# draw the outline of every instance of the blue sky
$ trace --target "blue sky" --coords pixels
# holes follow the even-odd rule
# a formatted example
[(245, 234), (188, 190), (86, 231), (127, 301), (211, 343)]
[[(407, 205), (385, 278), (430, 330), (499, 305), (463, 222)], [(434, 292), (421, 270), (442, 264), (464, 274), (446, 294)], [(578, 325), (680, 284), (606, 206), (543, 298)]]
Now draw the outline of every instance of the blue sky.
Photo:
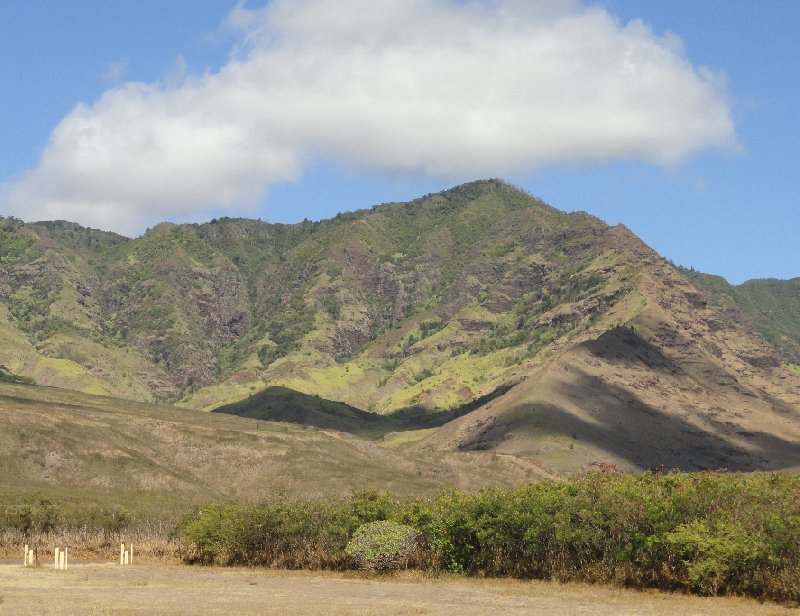
[[(517, 27), (491, 12), (479, 19), (461, 4), (442, 0), (386, 1), (385, 12), (394, 12), (387, 27), (378, 15), (367, 15), (369, 28), (340, 14), (358, 1), (303, 0), (290, 4), (251, 2), (240, 6), (224, 0), (82, 2), (5, 0), (0, 8), (0, 183), (0, 213), (30, 218), (59, 217), (134, 234), (162, 219), (200, 221), (217, 214), (255, 216), (272, 221), (315, 219), (385, 201), (408, 199), (478, 177), (502, 176), (563, 210), (586, 210), (612, 224), (622, 222), (669, 259), (740, 282), (753, 277), (799, 276), (800, 127), (799, 2), (770, 2), (662, 0), (547, 3), (534, 15), (512, 0), (497, 2), (521, 20), (544, 25), (523, 40)], [(302, 82), (278, 72), (277, 59), (301, 73), (308, 57), (327, 74), (344, 75), (355, 65), (364, 80), (348, 91), (315, 73)], [(537, 52), (552, 57), (547, 27), (571, 44), (555, 50), (578, 63), (576, 74), (553, 78)], [(640, 84), (605, 68), (623, 46), (648, 82), (643, 94), (630, 95)], [(447, 71), (427, 75), (389, 27), (395, 23)], [(459, 35), (509, 37), (486, 48), (498, 56), (474, 60)], [(649, 108), (676, 123), (669, 131), (653, 132), (646, 126)], [(588, 94), (610, 102), (598, 118), (577, 101)], [(353, 49), (368, 49), (368, 59), (354, 57), (350, 47), (355, 29), (375, 36), (352, 41)], [(481, 100), (484, 83), (497, 84), (497, 98)], [(555, 91), (551, 98), (527, 104), (539, 96), (537, 84)], [(152, 156), (142, 132), (157, 143), (163, 158)], [(565, 114), (575, 118), (574, 127), (558, 128)], [(487, 117), (489, 103), (509, 112)], [(385, 78), (388, 72), (404, 75), (412, 75), (402, 82)], [(87, 146), (83, 137), (90, 128), (98, 136)], [(365, 82), (370, 108), (360, 107)], [(183, 117), (200, 117), (197, 124), (182, 125)], [(346, 64), (325, 63), (333, 56), (348, 59)], [(89, 156), (99, 151), (114, 164)], [(597, 73), (598, 83), (580, 88)], [(513, 59), (516, 49), (530, 62)], [(391, 64), (373, 65), (377, 55)], [(281, 88), (263, 84), (283, 80)]]

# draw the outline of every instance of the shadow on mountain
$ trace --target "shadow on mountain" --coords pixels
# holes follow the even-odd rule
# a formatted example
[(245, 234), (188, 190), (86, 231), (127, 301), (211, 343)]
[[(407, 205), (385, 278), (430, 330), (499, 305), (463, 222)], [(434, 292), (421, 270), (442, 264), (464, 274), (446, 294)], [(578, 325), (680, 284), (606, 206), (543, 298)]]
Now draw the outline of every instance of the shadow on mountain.
[(506, 393), (515, 384), (508, 384), (499, 387), (488, 394), (456, 408), (443, 411), (431, 411), (422, 407), (408, 407), (387, 415), (368, 412), (344, 403), (325, 399), (315, 395), (306, 394), (283, 386), (271, 386), (241, 401), (216, 408), (211, 413), (222, 413), (260, 420), (293, 423), (346, 432), (362, 438), (378, 439), (391, 432), (409, 431), (439, 427), (478, 408), (493, 399)]
[(400, 421), (405, 426), (403, 430), (425, 429), (439, 427), (453, 420), (463, 416), (481, 407), (491, 401), (503, 395), (518, 384), (518, 381), (501, 385), (492, 391), (469, 402), (452, 409), (440, 411), (434, 411), (418, 406), (407, 407), (396, 411), (386, 416)]
[[(620, 326), (607, 330), (596, 339), (584, 342), (579, 346), (586, 347), (595, 358), (611, 363), (636, 364), (652, 370), (666, 372), (674, 375), (682, 372), (680, 366), (663, 354), (661, 350), (640, 336), (630, 327)], [(680, 335), (672, 330), (669, 334), (677, 340)]]
[[(761, 400), (770, 406), (777, 413), (800, 418), (799, 410), (792, 405), (761, 390), (753, 390), (742, 385), (734, 374), (725, 370), (722, 366), (710, 361), (684, 361), (682, 365), (664, 355), (660, 349), (640, 336), (630, 327), (621, 326), (613, 328), (605, 332), (595, 340), (585, 342), (580, 345), (590, 351), (595, 358), (612, 365), (616, 363), (630, 367), (646, 368), (658, 373), (689, 378), (702, 388), (710, 392), (717, 392), (721, 389), (726, 389), (744, 401), (749, 398)], [(666, 327), (661, 330), (660, 334), (668, 339), (671, 345), (688, 352), (697, 351), (697, 342), (687, 338), (675, 329)], [(697, 354), (698, 360), (703, 355)]]
[(563, 403), (539, 403), (510, 410), (505, 416), (516, 418), (507, 424), (489, 423), (487, 430), (473, 435), (458, 447), (462, 450), (492, 450), (519, 427), (514, 424), (521, 421), (544, 433), (561, 433), (579, 442), (587, 442), (607, 452), (612, 461), (622, 459), (642, 469), (663, 467), (688, 471), (723, 468), (734, 471), (775, 470), (800, 465), (800, 446), (769, 433), (746, 431), (735, 425), (704, 416), (705, 429), (682, 417), (678, 408), (667, 411), (647, 404), (632, 392), (571, 366), (576, 378), (571, 384), (557, 389), (555, 398)]

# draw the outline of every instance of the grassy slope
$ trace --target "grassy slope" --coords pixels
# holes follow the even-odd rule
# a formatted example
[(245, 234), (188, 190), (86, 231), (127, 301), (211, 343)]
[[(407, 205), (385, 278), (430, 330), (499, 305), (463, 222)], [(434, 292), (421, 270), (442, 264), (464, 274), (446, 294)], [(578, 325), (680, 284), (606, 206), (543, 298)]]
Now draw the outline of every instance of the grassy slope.
[(413, 442), (423, 437), (413, 433), (420, 432), (426, 433), (474, 410), (508, 391), (509, 386), (502, 387), (486, 395), (445, 412), (426, 412), (424, 408), (414, 407), (402, 409), (388, 415), (367, 412), (341, 402), (327, 400), (317, 395), (306, 394), (281, 386), (271, 386), (240, 401), (216, 408), (211, 412), (268, 421), (278, 421), (346, 432), (365, 439), (386, 441), (385, 437), (389, 436), (393, 447), (397, 447), (403, 442)]
[(268, 421), (279, 421), (347, 432), (365, 438), (378, 438), (389, 432), (402, 430), (404, 426), (399, 422), (389, 417), (367, 412), (340, 402), (330, 401), (320, 397), (299, 392), (280, 386), (271, 386), (241, 401), (216, 408), (213, 412)]
[(33, 491), (58, 497), (67, 493), (105, 502), (119, 502), (135, 508), (138, 499), (143, 499), (143, 506), (154, 502), (173, 503), (179, 506), (208, 499), (256, 499), (279, 491), (291, 494), (341, 494), (358, 487), (389, 489), (402, 493), (427, 493), (450, 486), (473, 487), (494, 484), (509, 485), (538, 475), (493, 455), (409, 456), (341, 433), (301, 426), (204, 413), (167, 406), (152, 405), (56, 389), (0, 382), (0, 470), (3, 498)]

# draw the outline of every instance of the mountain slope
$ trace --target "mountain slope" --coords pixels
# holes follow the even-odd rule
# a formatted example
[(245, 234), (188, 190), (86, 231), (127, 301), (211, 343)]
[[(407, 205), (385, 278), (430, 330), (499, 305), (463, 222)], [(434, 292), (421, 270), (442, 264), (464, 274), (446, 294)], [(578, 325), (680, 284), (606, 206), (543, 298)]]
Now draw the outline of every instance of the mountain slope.
[(739, 285), (731, 285), (722, 277), (705, 274), (691, 270), (682, 270), (692, 282), (709, 296), (716, 307), (733, 313), (741, 323), (759, 333), (772, 344), (787, 363), (800, 365), (800, 277), (788, 280), (766, 279), (749, 280)]
[[(508, 350), (526, 343), (532, 347), (515, 355), (531, 355), (581, 322), (569, 322), (519, 337), (516, 320), (532, 321), (564, 301), (620, 291), (618, 281), (606, 280), (593, 260), (611, 258), (600, 241), (606, 225), (586, 214), (564, 214), (501, 182), (484, 180), (405, 204), (390, 204), (316, 223), (281, 225), (226, 219), (202, 225), (159, 225), (134, 241), (64, 223), (21, 224), (13, 220), (2, 221), (2, 245), (6, 248), (0, 271), (0, 300), (7, 308), (0, 321), (8, 343), (0, 362), (43, 383), (143, 400), (184, 397), (184, 405), (206, 407), (239, 399), (270, 382), (372, 410), (389, 411), (415, 405), (447, 407), (457, 405), (489, 392), (504, 382), (506, 371), (491, 368), (499, 361), (510, 364), (517, 360)], [(455, 359), (444, 370), (435, 365), (448, 353)], [(478, 353), (466, 362), (455, 355), (468, 349)]]
[(449, 410), (431, 413), (417, 407), (401, 409), (390, 414), (370, 413), (341, 402), (327, 400), (316, 395), (305, 394), (282, 386), (271, 386), (240, 401), (215, 408), (212, 412), (267, 421), (280, 421), (346, 432), (368, 439), (377, 439), (395, 433), (405, 433), (405, 440), (414, 440), (422, 432), (437, 428), (482, 406), (495, 398), (503, 395), (510, 389), (511, 384), (499, 388), (491, 393)]
[(759, 338), (748, 336), (725, 321), (725, 315), (707, 306), (702, 296), (685, 278), (632, 236), (624, 233), (619, 236), (628, 254), (621, 259), (644, 264), (635, 287), (643, 299), (642, 307), (629, 318), (620, 318), (619, 324), (568, 347), (504, 397), (446, 427), (419, 445), (420, 449), (489, 450), (533, 457), (554, 472), (567, 472), (595, 463), (610, 463), (627, 470), (660, 467), (685, 469), (726, 468), (739, 470), (800, 468), (800, 380), (782, 367), (775, 351)]

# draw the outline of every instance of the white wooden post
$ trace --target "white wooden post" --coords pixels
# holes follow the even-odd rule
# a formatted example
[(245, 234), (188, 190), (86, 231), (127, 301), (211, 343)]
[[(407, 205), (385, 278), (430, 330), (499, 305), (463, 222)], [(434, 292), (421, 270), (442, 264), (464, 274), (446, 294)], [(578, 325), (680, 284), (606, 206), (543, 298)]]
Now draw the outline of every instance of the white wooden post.
[(54, 561), (54, 566), (55, 570), (59, 571), (61, 570), (66, 571), (68, 567), (68, 548), (55, 548)]
[(120, 565), (129, 565), (133, 563), (133, 545), (131, 544), (126, 548), (124, 543), (120, 545)]
[(24, 544), (24, 566), (27, 567), (28, 565), (28, 552), (29, 548), (28, 544)]
[(68, 548), (65, 548), (64, 551), (64, 565), (63, 569), (66, 571), (68, 568)]

